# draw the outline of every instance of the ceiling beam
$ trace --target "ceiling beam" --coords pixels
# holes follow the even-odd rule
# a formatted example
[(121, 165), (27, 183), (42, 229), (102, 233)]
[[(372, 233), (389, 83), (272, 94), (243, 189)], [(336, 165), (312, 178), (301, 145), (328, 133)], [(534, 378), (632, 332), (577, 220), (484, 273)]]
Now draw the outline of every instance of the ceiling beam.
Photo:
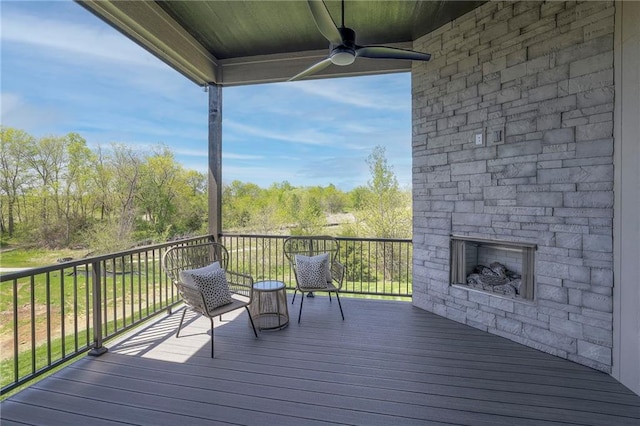
[(220, 68), (219, 61), (213, 56), (194, 38), (160, 7), (155, 2), (147, 1), (75, 0), (81, 5), (117, 29), (131, 39), (197, 84), (202, 86), (212, 83), (220, 83)]

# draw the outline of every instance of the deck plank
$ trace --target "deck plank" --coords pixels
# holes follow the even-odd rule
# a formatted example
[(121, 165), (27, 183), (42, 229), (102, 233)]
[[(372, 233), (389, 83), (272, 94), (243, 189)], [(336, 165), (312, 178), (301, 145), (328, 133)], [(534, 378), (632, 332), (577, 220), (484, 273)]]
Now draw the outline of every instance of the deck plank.
[(408, 303), (342, 298), (346, 318), (342, 322), (337, 304), (321, 296), (305, 300), (301, 324), (296, 323), (299, 304), (290, 305), (291, 324), (284, 330), (260, 333), (257, 340), (253, 335), (245, 313), (224, 316), (223, 321), (215, 320), (215, 359), (210, 359), (209, 321), (190, 313), (180, 338), (174, 337), (180, 314), (168, 315), (108, 346), (109, 352), (98, 358), (86, 357), (1, 403), (2, 424), (75, 424), (79, 418), (97, 424), (122, 423), (144, 425), (195, 424), (287, 425), (343, 424), (356, 425), (453, 425), (640, 425), (640, 398), (606, 374), (417, 309)]

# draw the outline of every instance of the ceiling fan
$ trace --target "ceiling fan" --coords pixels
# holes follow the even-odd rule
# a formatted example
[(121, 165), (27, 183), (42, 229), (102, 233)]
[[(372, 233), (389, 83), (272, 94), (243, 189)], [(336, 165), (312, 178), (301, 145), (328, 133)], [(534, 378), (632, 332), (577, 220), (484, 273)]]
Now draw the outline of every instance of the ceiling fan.
[(342, 0), (342, 20), (339, 29), (335, 24), (323, 0), (308, 0), (308, 5), (319, 30), (330, 43), (328, 57), (289, 79), (288, 81), (295, 81), (316, 73), (331, 65), (345, 66), (353, 63), (357, 57), (361, 57), (381, 59), (393, 59), (429, 61), (431, 54), (383, 46), (360, 46), (356, 44), (356, 32), (352, 29), (344, 26), (344, 0)]

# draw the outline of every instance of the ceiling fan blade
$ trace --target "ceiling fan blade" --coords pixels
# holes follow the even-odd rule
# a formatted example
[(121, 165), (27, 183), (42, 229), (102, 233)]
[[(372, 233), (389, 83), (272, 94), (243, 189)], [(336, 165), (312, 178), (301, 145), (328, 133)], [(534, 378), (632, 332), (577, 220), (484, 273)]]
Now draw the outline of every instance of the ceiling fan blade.
[(416, 52), (414, 51), (396, 48), (381, 46), (364, 46), (356, 48), (356, 55), (359, 57), (375, 58), (394, 59), (412, 60), (423, 61), (427, 61), (430, 59), (431, 55), (427, 53)]
[(308, 5), (319, 30), (326, 39), (334, 45), (338, 45), (342, 44), (342, 38), (340, 33), (326, 7), (326, 6), (322, 0), (308, 0)]
[(332, 63), (331, 58), (327, 58), (315, 64), (298, 74), (288, 80), (289, 81), (295, 81), (316, 73), (322, 70), (327, 67)]

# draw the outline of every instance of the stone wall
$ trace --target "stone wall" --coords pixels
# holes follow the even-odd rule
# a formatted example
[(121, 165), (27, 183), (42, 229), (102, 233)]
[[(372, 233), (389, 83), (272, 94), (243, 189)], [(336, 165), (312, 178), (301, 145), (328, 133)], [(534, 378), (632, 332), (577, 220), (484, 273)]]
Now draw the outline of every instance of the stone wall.
[[(612, 361), (613, 211), (614, 6), (612, 2), (490, 2), (414, 42), (414, 49), (432, 53), (430, 63), (413, 65), (413, 150), (414, 248), (413, 302), (416, 306), (524, 344), (610, 373)], [(537, 244), (535, 302), (508, 299), (449, 284), (449, 237), (450, 233)], [(482, 145), (475, 145), (477, 135), (482, 135)]]

